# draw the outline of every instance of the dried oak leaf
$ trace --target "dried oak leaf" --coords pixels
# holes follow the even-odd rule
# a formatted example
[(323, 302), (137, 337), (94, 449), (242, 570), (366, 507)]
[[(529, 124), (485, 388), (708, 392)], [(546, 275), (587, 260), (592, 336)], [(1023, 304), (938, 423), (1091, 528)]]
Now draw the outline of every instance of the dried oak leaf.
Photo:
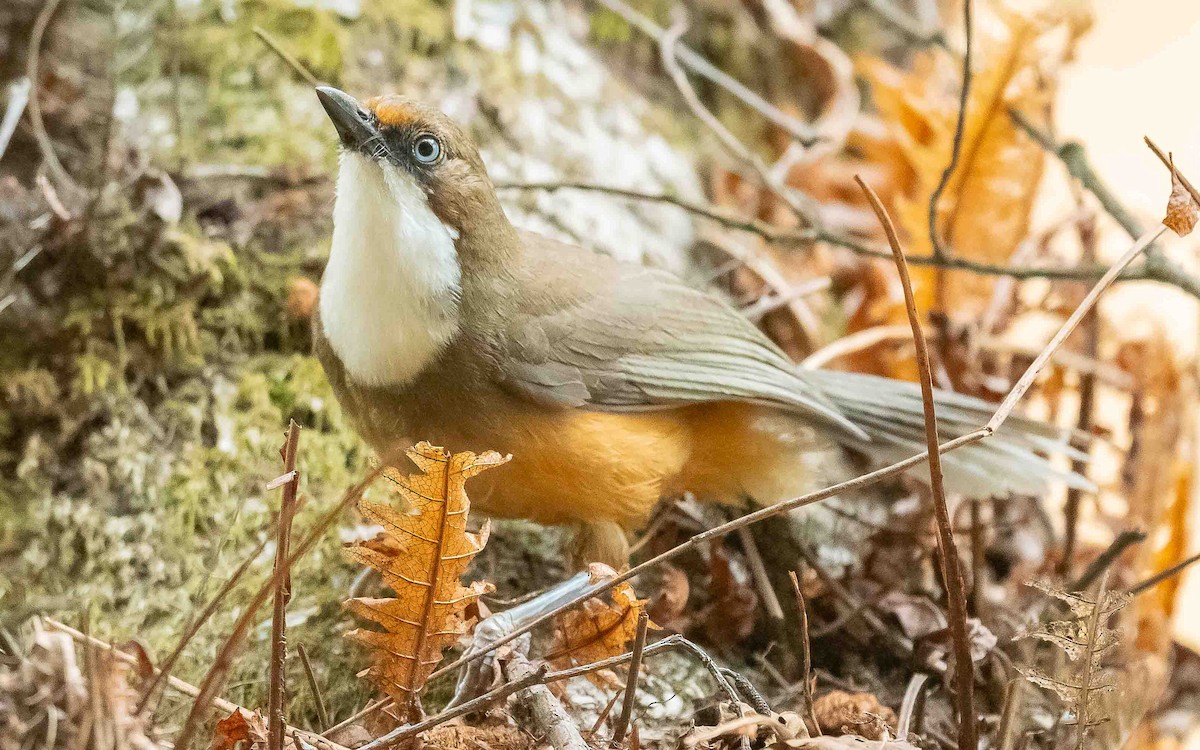
[[(638, 599), (629, 583), (622, 583), (611, 590), (611, 602), (598, 597), (590, 598), (580, 606), (566, 611), (555, 620), (554, 639), (546, 659), (560, 666), (585, 664), (625, 653), (628, 645), (636, 635), (638, 618), (648, 600)], [(594, 562), (588, 568), (593, 584), (616, 576), (616, 572), (609, 566)], [(592, 673), (589, 677), (601, 684), (607, 683), (612, 674)], [(649, 628), (658, 629), (657, 625), (650, 623)]]
[(421, 472), (405, 476), (394, 470), (385, 471), (394, 493), (402, 499), (409, 510), (400, 510), (386, 503), (362, 501), (358, 507), (367, 520), (383, 527), (383, 533), (373, 539), (346, 545), (347, 557), (377, 570), (396, 594), (395, 598), (354, 598), (345, 602), (346, 609), (383, 627), (384, 631), (355, 629), (346, 636), (372, 649), (373, 665), (363, 673), (400, 706), (408, 709), (441, 659), (443, 651), (466, 633), (469, 623), (463, 611), (491, 588), (481, 581), (464, 587), (460, 579), (474, 557), (485, 545), (489, 529), (487, 525), (477, 534), (466, 531), (469, 503), (465, 490), (465, 481), (487, 469), (506, 463), (510, 458), (491, 451), (478, 455), (468, 452), (452, 454), (423, 441), (406, 452)]
[(1166, 214), (1162, 223), (1181, 237), (1186, 236), (1192, 232), (1200, 215), (1200, 205), (1183, 183), (1176, 169), (1172, 157), (1171, 167), (1172, 188), (1167, 207)]
[(232, 750), (243, 742), (243, 750), (261, 750), (267, 746), (267, 730), (264, 717), (258, 711), (252, 712), (244, 708), (239, 707), (228, 716), (217, 723), (214, 732), (211, 750)]

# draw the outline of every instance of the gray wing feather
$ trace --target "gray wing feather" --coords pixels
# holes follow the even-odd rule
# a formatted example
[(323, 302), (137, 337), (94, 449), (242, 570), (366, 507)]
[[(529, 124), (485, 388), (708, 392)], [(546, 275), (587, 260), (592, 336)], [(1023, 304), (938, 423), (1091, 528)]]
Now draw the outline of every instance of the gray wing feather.
[(649, 269), (613, 275), (611, 286), (540, 314), (525, 315), (508, 337), (510, 344), (500, 362), (506, 386), (540, 403), (612, 411), (642, 411), (710, 401), (737, 400), (766, 404), (809, 415), (851, 436), (866, 439), (866, 434), (841, 414), (791, 361), (755, 327), (719, 298), (688, 287), (671, 273)]

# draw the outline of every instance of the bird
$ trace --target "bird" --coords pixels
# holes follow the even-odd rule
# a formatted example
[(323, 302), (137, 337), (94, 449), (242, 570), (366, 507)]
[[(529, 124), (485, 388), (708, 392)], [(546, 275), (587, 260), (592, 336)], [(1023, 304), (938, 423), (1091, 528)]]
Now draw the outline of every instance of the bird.
[[(781, 349), (718, 294), (691, 285), (667, 270), (635, 264), (517, 228), (507, 218), (477, 147), (463, 129), (436, 108), (395, 93), (362, 100), (325, 85), (315, 91), (340, 140), (331, 247), (313, 318), (313, 347), (336, 396), (366, 442), (385, 462), (419, 439), (456, 451), (490, 449), (514, 456), (508, 464), (472, 480), (472, 505), (490, 516), (522, 518), (575, 529), (572, 560), (622, 566), (628, 558), (627, 534), (645, 522), (660, 499), (688, 493), (700, 500), (733, 505), (777, 503), (844, 476), (851, 453), (881, 465), (925, 449), (922, 398), (917, 384), (859, 373), (800, 369)], [(1031, 419), (1015, 418), (990, 439), (944, 456), (944, 473), (951, 488), (978, 496), (1041, 492), (1051, 480), (1086, 487), (1086, 479), (1055, 467), (1047, 453), (1071, 451), (1056, 429)], [(986, 401), (939, 390), (936, 400), (940, 431), (948, 438), (961, 435), (985, 423), (992, 410)]]

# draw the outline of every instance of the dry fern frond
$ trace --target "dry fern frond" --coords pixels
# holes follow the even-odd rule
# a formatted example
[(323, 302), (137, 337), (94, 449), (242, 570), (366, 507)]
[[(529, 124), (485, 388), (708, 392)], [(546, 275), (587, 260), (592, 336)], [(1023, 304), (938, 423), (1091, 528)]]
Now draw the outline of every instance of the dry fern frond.
[(1116, 690), (1116, 675), (1102, 665), (1104, 657), (1118, 645), (1121, 633), (1107, 625), (1110, 617), (1128, 604), (1132, 597), (1128, 593), (1107, 591), (1107, 574), (1102, 578), (1095, 596), (1067, 592), (1046, 583), (1036, 582), (1030, 585), (1066, 603), (1073, 616), (1070, 620), (1051, 621), (1021, 636), (1045, 641), (1058, 647), (1065, 653), (1072, 666), (1063, 676), (1052, 676), (1036, 667), (1017, 667), (1030, 682), (1055, 693), (1074, 716), (1079, 729), (1078, 747), (1082, 748), (1090, 728), (1106, 721), (1107, 717), (1094, 710), (1096, 696)]
[(469, 503), (465, 490), (465, 480), (509, 460), (495, 452), (451, 454), (424, 441), (408, 450), (408, 455), (422, 472), (405, 476), (391, 470), (385, 473), (409, 510), (400, 510), (384, 503), (360, 501), (359, 509), (370, 522), (383, 526), (384, 532), (372, 540), (347, 545), (346, 556), (379, 571), (397, 596), (393, 598), (353, 598), (344, 603), (349, 610), (382, 626), (386, 631), (355, 629), (346, 635), (372, 649), (374, 664), (363, 673), (405, 710), (414, 710), (421, 689), (442, 658), (442, 652), (466, 632), (469, 625), (463, 611), (492, 587), (481, 581), (465, 587), (459, 579), (487, 541), (488, 525), (477, 534), (466, 532)]

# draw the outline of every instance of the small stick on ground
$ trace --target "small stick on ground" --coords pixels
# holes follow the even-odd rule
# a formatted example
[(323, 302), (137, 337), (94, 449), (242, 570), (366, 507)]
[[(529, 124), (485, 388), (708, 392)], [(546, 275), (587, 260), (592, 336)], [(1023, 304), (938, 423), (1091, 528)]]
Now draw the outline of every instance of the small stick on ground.
[[(111, 652), (116, 659), (126, 664), (138, 666), (137, 657), (115, 648), (111, 644), (95, 638), (62, 623), (47, 617), (41, 619), (54, 629), (69, 635), (75, 642)], [(322, 750), (349, 750), (343, 746), (319, 735), (288, 725), (285, 729), (285, 735)], [(165, 679), (168, 686), (183, 694), (196, 698), (201, 694), (201, 689), (174, 676), (167, 676)], [(212, 699), (209, 705), (212, 709), (227, 713), (247, 709), (217, 696)], [(160, 674), (161, 670), (155, 669), (156, 674)]]
[(809, 567), (813, 569), (824, 585), (838, 598), (851, 614), (847, 621), (857, 615), (878, 636), (895, 656), (902, 660), (909, 660), (913, 657), (914, 646), (911, 640), (883, 622), (871, 607), (825, 570), (811, 550), (802, 547), (799, 552)]
[(303, 643), (297, 643), (297, 651), (304, 669), (307, 680), (313, 696), (318, 716), (318, 731), (323, 731), (325, 727), (329, 726), (329, 720), (327, 708), (312, 665)]
[(891, 247), (902, 286), (915, 346), (924, 410), (926, 438), (930, 453), (929, 458), (930, 485), (938, 531), (941, 568), (947, 596), (948, 616), (955, 656), (955, 677), (956, 705), (959, 716), (958, 739), (959, 750), (978, 750), (978, 731), (974, 705), (974, 666), (971, 654), (967, 615), (967, 594), (944, 488), (941, 460), (937, 447), (940, 443), (936, 419), (931, 370), (927, 345), (912, 290), (906, 261), (894, 226), (877, 195), (859, 176), (856, 181), (865, 194), (884, 229)]
[(801, 645), (802, 696), (805, 722), (808, 723), (810, 732), (815, 736), (820, 734), (820, 729), (816, 721), (814, 706), (813, 686), (811, 671), (811, 654), (808, 619), (805, 599), (797, 572), (789, 570), (789, 577), (792, 584), (798, 610)]
[[(516, 721), (539, 740), (548, 743), (553, 750), (590, 750), (574, 722), (561, 703), (544, 684), (531, 684), (518, 692), (510, 701), (510, 709)], [(525, 657), (515, 653), (505, 669), (510, 680), (520, 681), (538, 673)]]
[(631, 657), (621, 710), (616, 724), (613, 731), (612, 741), (616, 744), (623, 742), (629, 724), (636, 699), (637, 685), (647, 634), (649, 619), (648, 613), (641, 611), (638, 616), (637, 629)]
[(751, 532), (748, 528), (738, 529), (738, 537), (742, 544), (759, 597), (770, 618), (777, 623), (781, 623), (785, 620), (782, 607), (771, 583), (764, 563)]
[(291, 477), (284, 483), (277, 527), (277, 545), (274, 572), (273, 612), (271, 627), (272, 643), (269, 674), (268, 711), (268, 750), (283, 750), (284, 705), (286, 686), (286, 609), (291, 596), (291, 583), (290, 574), (284, 571), (289, 552), (292, 523), (294, 517), (299, 477), (295, 467), (301, 428), (294, 420), (290, 420), (285, 443), (281, 450), (284, 467), (284, 475)]

